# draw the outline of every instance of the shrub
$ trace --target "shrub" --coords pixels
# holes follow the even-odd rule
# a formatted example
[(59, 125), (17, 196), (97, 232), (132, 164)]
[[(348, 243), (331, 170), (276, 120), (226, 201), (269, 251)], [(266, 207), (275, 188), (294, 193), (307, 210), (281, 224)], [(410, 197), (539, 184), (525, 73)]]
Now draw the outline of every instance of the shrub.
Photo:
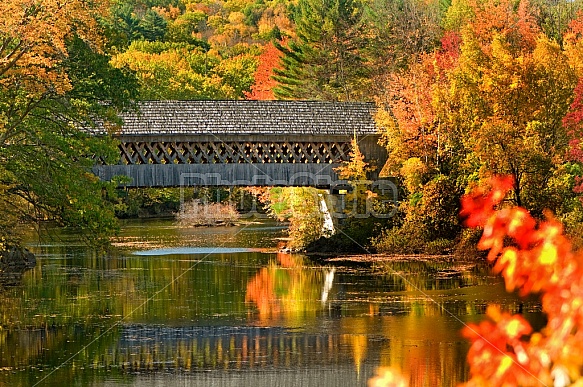
[(239, 218), (239, 214), (236, 210), (235, 206), (229, 203), (201, 203), (201, 201), (196, 199), (184, 204), (180, 210), (176, 215), (180, 225), (189, 227), (204, 226), (234, 225)]

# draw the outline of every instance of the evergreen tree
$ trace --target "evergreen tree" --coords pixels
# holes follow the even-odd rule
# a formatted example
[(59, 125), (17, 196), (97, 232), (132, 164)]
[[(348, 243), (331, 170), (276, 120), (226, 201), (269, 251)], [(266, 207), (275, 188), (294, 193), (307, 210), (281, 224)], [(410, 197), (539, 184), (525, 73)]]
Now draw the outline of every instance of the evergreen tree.
[(140, 30), (141, 34), (145, 40), (150, 41), (163, 41), (165, 34), (166, 36), (167, 24), (166, 20), (156, 11), (150, 9), (146, 13), (143, 19), (139, 22), (138, 26)]
[(275, 69), (275, 78), (281, 85), (273, 91), (278, 99), (307, 99), (340, 101), (361, 100), (362, 83), (367, 79), (367, 73), (360, 54), (360, 48), (366, 46), (362, 32), (362, 7), (358, 0), (299, 0), (295, 14), (297, 38), (286, 46), (279, 45), (278, 48), (283, 52), (282, 69)]

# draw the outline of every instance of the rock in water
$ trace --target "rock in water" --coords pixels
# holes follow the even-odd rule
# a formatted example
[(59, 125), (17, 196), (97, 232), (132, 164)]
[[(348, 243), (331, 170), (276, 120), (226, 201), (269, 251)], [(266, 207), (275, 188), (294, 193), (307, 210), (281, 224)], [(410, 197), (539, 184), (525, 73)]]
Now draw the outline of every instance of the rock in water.
[(12, 246), (13, 247), (8, 247), (4, 250), (0, 251), (0, 272), (23, 272), (28, 269), (33, 268), (36, 264), (36, 259), (34, 255), (28, 250), (24, 248), (20, 247)]

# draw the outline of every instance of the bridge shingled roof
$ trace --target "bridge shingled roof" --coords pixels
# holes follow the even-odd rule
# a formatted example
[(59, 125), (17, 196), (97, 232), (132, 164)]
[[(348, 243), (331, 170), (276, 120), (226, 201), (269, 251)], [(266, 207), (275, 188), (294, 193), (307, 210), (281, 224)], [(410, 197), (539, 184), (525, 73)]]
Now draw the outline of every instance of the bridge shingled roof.
[(123, 124), (121, 134), (132, 135), (185, 134), (233, 134), (312, 134), (319, 135), (372, 134), (377, 133), (373, 117), (376, 110), (374, 103), (303, 101), (252, 101), (248, 100), (216, 101), (147, 101), (139, 103), (139, 111), (122, 113)]

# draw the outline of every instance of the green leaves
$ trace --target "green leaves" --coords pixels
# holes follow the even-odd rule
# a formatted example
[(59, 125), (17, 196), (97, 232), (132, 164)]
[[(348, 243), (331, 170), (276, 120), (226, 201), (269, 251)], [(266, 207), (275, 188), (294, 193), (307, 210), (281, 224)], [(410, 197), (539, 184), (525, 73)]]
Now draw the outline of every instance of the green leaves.
[[(82, 30), (69, 29), (54, 42), (59, 50), (64, 50), (50, 71), (37, 63), (23, 59), (16, 62), (20, 73), (11, 72), (0, 77), (0, 185), (0, 211), (4, 214), (0, 227), (0, 242), (18, 243), (19, 234), (13, 232), (15, 223), (21, 221), (33, 223), (50, 219), (61, 225), (80, 229), (90, 243), (104, 243), (117, 228), (117, 222), (107, 201), (108, 183), (104, 183), (91, 173), (91, 168), (99, 157), (110, 160), (119, 157), (114, 143), (108, 138), (91, 136), (80, 129), (94, 127), (98, 122), (106, 128), (111, 128), (118, 124), (117, 112), (131, 107), (131, 100), (137, 96), (137, 79), (126, 71), (111, 67), (108, 57), (94, 46), (99, 37), (90, 42), (82, 38)], [(80, 8), (60, 16), (59, 23), (74, 25), (74, 20), (62, 19), (66, 14), (71, 18), (85, 17), (87, 25), (94, 25), (87, 14), (80, 14)], [(20, 81), (33, 73), (39, 74), (34, 83)], [(26, 32), (32, 34), (43, 34), (41, 24)], [(39, 93), (38, 83), (42, 85), (43, 92)], [(1, 18), (10, 18), (9, 14), (2, 14)]]
[(278, 46), (283, 51), (282, 69), (275, 69), (275, 80), (281, 84), (273, 90), (278, 99), (304, 99), (342, 101), (358, 100), (363, 99), (361, 84), (367, 77), (367, 71), (359, 49), (364, 46), (362, 26), (362, 6), (357, 0), (327, 0), (323, 1), (309, 0), (300, 0), (296, 9), (295, 20), (298, 39), (290, 42), (287, 47)]

